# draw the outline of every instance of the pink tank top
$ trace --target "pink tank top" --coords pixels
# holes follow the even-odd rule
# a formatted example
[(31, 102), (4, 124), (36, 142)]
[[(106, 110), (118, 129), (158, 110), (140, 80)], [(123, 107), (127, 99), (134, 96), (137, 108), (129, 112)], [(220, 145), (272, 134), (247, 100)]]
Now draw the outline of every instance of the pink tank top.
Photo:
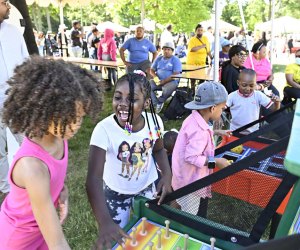
[(16, 162), (23, 157), (34, 157), (39, 159), (44, 162), (47, 166), (49, 170), (50, 176), (50, 190), (53, 203), (57, 208), (59, 195), (63, 187), (67, 169), (68, 161), (68, 145), (66, 139), (64, 142), (64, 157), (60, 160), (58, 160), (53, 157), (41, 147), (37, 144), (25, 137), (23, 142), (19, 150), (15, 156), (12, 164), (8, 174), (10, 187), (10, 192), (2, 204), (1, 208), (1, 212), (7, 219), (12, 225), (23, 231), (38, 231), (39, 229), (36, 221), (33, 214), (28, 195), (26, 189), (20, 188), (14, 184), (11, 178), (11, 174)]

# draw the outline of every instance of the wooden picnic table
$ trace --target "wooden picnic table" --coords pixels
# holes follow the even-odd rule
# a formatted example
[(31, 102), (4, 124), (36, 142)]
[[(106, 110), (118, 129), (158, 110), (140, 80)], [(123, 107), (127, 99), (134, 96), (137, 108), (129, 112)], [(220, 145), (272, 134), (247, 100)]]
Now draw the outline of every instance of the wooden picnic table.
[(203, 80), (201, 81), (209, 80), (213, 80), (213, 76), (211, 73), (212, 68), (210, 67), (206, 67), (204, 68), (192, 71), (183, 72), (182, 74), (178, 74), (171, 77), (174, 78), (178, 78), (198, 80)]
[(96, 59), (86, 58), (85, 58), (67, 57), (50, 57), (53, 59), (61, 59), (67, 62), (69, 62), (79, 64), (83, 64), (97, 66), (102, 66), (110, 68), (114, 68), (116, 69), (124, 65), (123, 62), (109, 61), (105, 61)]
[(182, 70), (183, 72), (192, 71), (198, 70), (203, 68), (207, 68), (208, 66), (191, 65), (187, 64), (182, 64)]

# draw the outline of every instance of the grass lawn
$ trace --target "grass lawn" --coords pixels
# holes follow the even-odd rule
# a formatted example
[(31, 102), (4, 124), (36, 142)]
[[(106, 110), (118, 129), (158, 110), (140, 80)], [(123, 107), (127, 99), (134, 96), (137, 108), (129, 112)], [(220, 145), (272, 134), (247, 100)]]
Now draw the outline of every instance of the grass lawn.
[[(87, 168), (89, 144), (90, 138), (95, 124), (91, 123), (90, 119), (86, 118), (84, 121), (82, 126), (77, 135), (69, 141), (69, 166), (67, 178), (67, 184), (69, 188), (70, 201), (69, 202), (69, 216), (64, 228), (67, 239), (72, 249), (83, 250), (90, 249), (97, 236), (97, 232), (96, 223), (92, 213), (90, 205), (89, 205), (85, 189), (85, 181), (87, 173)], [(112, 113), (112, 91), (105, 94), (106, 99), (105, 100), (104, 108), (99, 117), (99, 121), (106, 117)], [(175, 121), (165, 121), (165, 130), (170, 130), (171, 128), (175, 128), (179, 130), (182, 122), (182, 120)], [(274, 66), (275, 72), (284, 72), (284, 68), (282, 65)]]

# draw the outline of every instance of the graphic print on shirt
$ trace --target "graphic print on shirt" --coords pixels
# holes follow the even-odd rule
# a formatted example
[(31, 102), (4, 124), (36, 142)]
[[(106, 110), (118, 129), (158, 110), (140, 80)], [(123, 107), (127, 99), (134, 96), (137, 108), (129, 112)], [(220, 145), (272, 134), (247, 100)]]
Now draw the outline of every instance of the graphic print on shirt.
[(108, 44), (107, 43), (103, 43), (101, 46), (102, 46), (102, 49), (103, 53), (108, 53)]
[(142, 173), (147, 173), (149, 162), (149, 160), (152, 154), (152, 147), (153, 143), (149, 138), (145, 138), (144, 140), (143, 138), (143, 147), (144, 151), (142, 155), (143, 159), (145, 163), (143, 169), (142, 168)]
[[(120, 174), (119, 175), (125, 178), (128, 178), (130, 175), (130, 166), (131, 164), (129, 160), (130, 154), (130, 145), (125, 141), (123, 141), (120, 145), (118, 150), (118, 154), (117, 158), (122, 162), (122, 169)], [(126, 169), (126, 173), (124, 176), (125, 167)]]
[(128, 178), (128, 181), (138, 181), (139, 177), (143, 175), (147, 174), (148, 169), (151, 162), (149, 157), (152, 157), (152, 148), (153, 142), (149, 138), (145, 138), (140, 142), (134, 142), (131, 147), (128, 142), (124, 141), (119, 145), (117, 158), (121, 161), (121, 165), (120, 172), (118, 175), (124, 178)]
[(132, 179), (133, 175), (137, 172), (136, 180), (138, 180), (138, 178), (140, 174), (145, 162), (144, 161), (142, 155), (144, 150), (142, 144), (138, 142), (135, 142), (131, 148), (130, 151), (130, 160), (132, 164), (133, 169), (131, 174), (128, 180), (129, 181)]

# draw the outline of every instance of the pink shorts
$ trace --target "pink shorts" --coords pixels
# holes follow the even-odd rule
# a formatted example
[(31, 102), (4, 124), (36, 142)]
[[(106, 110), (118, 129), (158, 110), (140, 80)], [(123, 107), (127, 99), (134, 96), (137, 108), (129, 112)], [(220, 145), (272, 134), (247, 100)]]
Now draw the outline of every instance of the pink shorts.
[(40, 231), (35, 229), (33, 230), (26, 230), (14, 227), (11, 223), (7, 220), (6, 215), (0, 212), (0, 249), (3, 250), (48, 250), (47, 245)]

